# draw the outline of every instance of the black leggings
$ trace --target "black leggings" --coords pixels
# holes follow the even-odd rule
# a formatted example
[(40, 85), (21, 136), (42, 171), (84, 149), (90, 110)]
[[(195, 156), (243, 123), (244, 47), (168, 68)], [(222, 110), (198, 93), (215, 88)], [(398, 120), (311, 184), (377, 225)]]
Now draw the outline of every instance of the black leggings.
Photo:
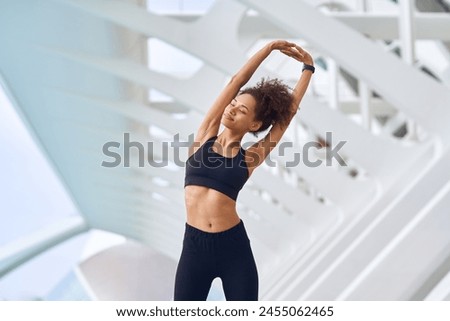
[(224, 293), (227, 301), (258, 301), (258, 273), (248, 237), (242, 220), (237, 225), (225, 231), (213, 233), (202, 231), (186, 223), (183, 247), (175, 278), (174, 301), (206, 301), (213, 279), (220, 277), (222, 281)]

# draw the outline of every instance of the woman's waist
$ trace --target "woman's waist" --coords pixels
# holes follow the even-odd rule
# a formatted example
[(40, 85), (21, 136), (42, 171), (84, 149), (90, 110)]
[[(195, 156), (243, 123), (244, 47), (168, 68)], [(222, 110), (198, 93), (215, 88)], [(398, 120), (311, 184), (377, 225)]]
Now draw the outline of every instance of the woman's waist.
[(221, 215), (210, 215), (202, 213), (193, 213), (188, 212), (187, 214), (186, 223), (193, 227), (194, 227), (205, 232), (214, 233), (225, 231), (239, 224), (241, 220), (237, 214), (238, 213), (229, 213)]
[(235, 205), (231, 205), (219, 204), (217, 202), (213, 202), (203, 201), (203, 203), (200, 199), (197, 203), (191, 202), (186, 202), (186, 213), (189, 218), (194, 218), (200, 220), (205, 220), (213, 222), (226, 221), (226, 220), (235, 219), (238, 215)]
[(230, 199), (227, 196), (217, 195), (219, 192), (211, 190), (191, 189), (186, 188), (185, 193), (186, 210), (187, 218), (187, 223), (202, 230), (210, 232), (214, 232), (227, 229), (239, 223), (240, 219), (236, 211), (236, 202)]

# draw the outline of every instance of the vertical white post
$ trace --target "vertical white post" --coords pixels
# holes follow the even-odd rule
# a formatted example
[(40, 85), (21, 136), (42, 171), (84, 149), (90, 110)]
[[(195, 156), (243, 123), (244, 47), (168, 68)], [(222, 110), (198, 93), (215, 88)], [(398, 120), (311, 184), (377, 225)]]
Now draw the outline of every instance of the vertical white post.
[(329, 80), (329, 102), (332, 109), (338, 109), (338, 67), (334, 59), (328, 57), (327, 61), (327, 65)]
[(414, 30), (414, 7), (413, 0), (399, 0), (399, 25), (400, 39), (402, 47), (402, 58), (407, 64), (413, 65), (415, 60), (415, 48), (414, 43), (415, 39)]
[(362, 122), (363, 128), (364, 128), (369, 131), (371, 130), (371, 121), (370, 104), (370, 100), (372, 92), (369, 89), (367, 85), (364, 81), (360, 80), (359, 80), (358, 84), (358, 88), (360, 100), (360, 106)]
[[(413, 66), (415, 62), (415, 37), (414, 6), (414, 0), (399, 0), (399, 34), (401, 45), (402, 59), (409, 65)], [(413, 140), (417, 138), (417, 133), (416, 124), (412, 121), (408, 121), (407, 126), (408, 133), (408, 137)]]
[(293, 138), (294, 136), (293, 142), (295, 145), (299, 144), (300, 139), (299, 138), (299, 128), (298, 130), (299, 125), (298, 120), (297, 122), (294, 118), (293, 125)]
[[(358, 80), (358, 89), (360, 101), (360, 106), (362, 122), (363, 127), (369, 131), (371, 130), (371, 124), (370, 103), (370, 99), (372, 93), (366, 83), (362, 80)], [(359, 0), (358, 3), (359, 10), (362, 12), (367, 12), (367, 0)]]
[(357, 10), (362, 12), (366, 12), (367, 10), (367, 0), (359, 0), (357, 3)]

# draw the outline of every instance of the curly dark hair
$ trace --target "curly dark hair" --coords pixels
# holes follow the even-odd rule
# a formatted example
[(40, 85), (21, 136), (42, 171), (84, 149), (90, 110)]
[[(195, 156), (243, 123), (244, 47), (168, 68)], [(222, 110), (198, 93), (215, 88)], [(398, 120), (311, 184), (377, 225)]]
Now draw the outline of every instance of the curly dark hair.
[(249, 94), (253, 96), (256, 101), (255, 120), (258, 121), (262, 121), (262, 125), (257, 131), (249, 131), (257, 137), (257, 134), (264, 131), (272, 125), (278, 122), (283, 127), (288, 125), (290, 120), (291, 112), (290, 108), (293, 100), (293, 98), (289, 87), (280, 80), (276, 78), (274, 79), (266, 79), (262, 78), (254, 87), (248, 87), (240, 91), (239, 94)]

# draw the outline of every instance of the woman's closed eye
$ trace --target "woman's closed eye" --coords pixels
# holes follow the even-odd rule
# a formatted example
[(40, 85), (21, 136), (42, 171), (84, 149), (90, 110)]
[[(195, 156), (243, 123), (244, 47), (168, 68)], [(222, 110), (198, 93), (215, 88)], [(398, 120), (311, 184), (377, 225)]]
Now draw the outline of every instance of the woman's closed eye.
[[(237, 106), (237, 100), (235, 99), (233, 99), (230, 104), (230, 105), (234, 107)], [(248, 113), (247, 112), (246, 108), (244, 107), (240, 108), (239, 107), (239, 111), (243, 113), (244, 114)]]

